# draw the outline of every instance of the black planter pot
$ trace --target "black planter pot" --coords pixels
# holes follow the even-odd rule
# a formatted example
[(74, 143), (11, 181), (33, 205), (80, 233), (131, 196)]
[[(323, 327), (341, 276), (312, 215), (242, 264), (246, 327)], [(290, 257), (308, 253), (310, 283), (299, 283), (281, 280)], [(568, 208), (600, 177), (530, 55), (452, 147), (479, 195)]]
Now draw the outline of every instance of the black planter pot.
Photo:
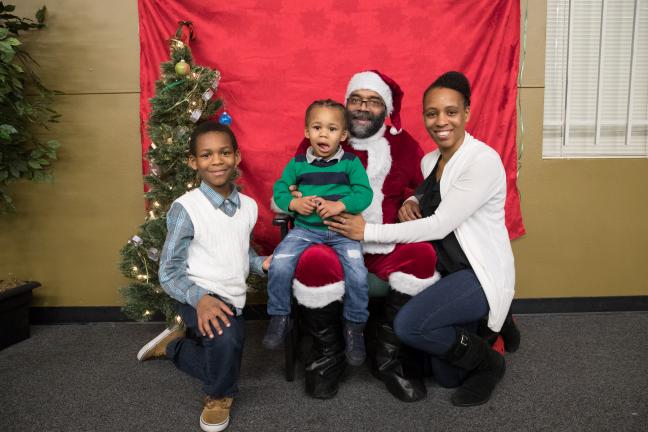
[(0, 350), (30, 337), (29, 309), (32, 297), (32, 290), (42, 285), (37, 282), (26, 282), (25, 284), (0, 292)]

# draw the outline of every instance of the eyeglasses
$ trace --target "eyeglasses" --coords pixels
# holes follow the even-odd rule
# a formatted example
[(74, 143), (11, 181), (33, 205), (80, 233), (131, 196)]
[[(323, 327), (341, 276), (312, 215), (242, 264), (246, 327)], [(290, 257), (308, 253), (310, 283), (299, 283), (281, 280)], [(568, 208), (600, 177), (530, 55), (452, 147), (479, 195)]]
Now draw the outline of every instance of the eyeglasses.
[(362, 107), (363, 104), (366, 104), (368, 108), (373, 109), (379, 109), (384, 107), (384, 103), (380, 98), (374, 97), (368, 99), (364, 99), (357, 96), (352, 96), (347, 99), (347, 106), (350, 108), (357, 108)]

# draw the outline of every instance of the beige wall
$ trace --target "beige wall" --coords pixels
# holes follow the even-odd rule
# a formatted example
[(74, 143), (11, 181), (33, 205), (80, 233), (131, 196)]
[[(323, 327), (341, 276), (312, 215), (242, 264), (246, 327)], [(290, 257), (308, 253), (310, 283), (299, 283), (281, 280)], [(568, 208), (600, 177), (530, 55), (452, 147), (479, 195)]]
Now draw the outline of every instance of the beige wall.
[(648, 295), (648, 174), (648, 159), (629, 159), (545, 160), (541, 159), (543, 108), (546, 1), (529, 1), (526, 65), (520, 92), (524, 129), (522, 167), (518, 185), (522, 195), (522, 208), (527, 234), (512, 243), (517, 263), (517, 298), (641, 295)]
[[(52, 135), (63, 143), (55, 173), (57, 181), (50, 185), (19, 185), (13, 189), (19, 211), (15, 216), (0, 218), (0, 279), (10, 271), (18, 277), (39, 280), (44, 286), (34, 293), (37, 306), (111, 306), (121, 304), (117, 289), (126, 282), (118, 273), (119, 249), (141, 223), (144, 215), (142, 210), (138, 113), (139, 107), (137, 15), (137, 2), (128, 0), (117, 2), (87, 2), (79, 0), (49, 0), (49, 29), (31, 36), (27, 46), (41, 63), (42, 75), (47, 84), (66, 93), (57, 99), (57, 108), (63, 115), (63, 122), (52, 129)], [(648, 295), (648, 268), (645, 257), (648, 246), (648, 204), (646, 189), (648, 182), (648, 160), (541, 160), (544, 71), (545, 1), (530, 1), (526, 64), (520, 92), (525, 131), (520, 186), (523, 212), (528, 234), (514, 243), (517, 266), (517, 297)], [(42, 0), (20, 0), (17, 13), (29, 16), (42, 4)]]
[(53, 184), (22, 184), (12, 187), (18, 212), (14, 217), (0, 217), (0, 279), (12, 272), (19, 278), (37, 280), (44, 285), (34, 292), (34, 304), (40, 306), (83, 306), (116, 305), (121, 302), (116, 289), (126, 283), (117, 270), (120, 248), (143, 220), (142, 183), (139, 142), (139, 62), (137, 2), (128, 0), (105, 2), (74, 0), (19, 0), (16, 14), (30, 17), (45, 2), (49, 10), (49, 29), (31, 34), (25, 45), (40, 63), (41, 75), (47, 85), (67, 94), (56, 98), (56, 108), (62, 115), (62, 122), (52, 128), (51, 135), (62, 143)]

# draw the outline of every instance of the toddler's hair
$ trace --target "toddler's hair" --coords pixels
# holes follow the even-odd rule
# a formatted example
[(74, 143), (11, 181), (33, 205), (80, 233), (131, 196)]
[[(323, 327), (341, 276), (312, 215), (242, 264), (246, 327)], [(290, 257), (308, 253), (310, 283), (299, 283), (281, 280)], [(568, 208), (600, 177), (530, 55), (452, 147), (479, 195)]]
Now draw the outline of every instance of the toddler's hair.
[(464, 101), (464, 105), (466, 108), (470, 107), (471, 90), (469, 81), (463, 73), (455, 71), (449, 71), (440, 76), (426, 89), (423, 95), (423, 100), (432, 89), (437, 88), (448, 88), (459, 92), (463, 97)]
[(328, 108), (335, 109), (339, 110), (342, 114), (343, 122), (342, 128), (346, 130), (348, 122), (346, 109), (344, 105), (334, 100), (330, 99), (324, 99), (322, 100), (316, 100), (309, 105), (306, 111), (305, 116), (305, 125), (308, 126), (309, 122), (309, 118), (311, 113), (314, 108), (319, 107), (323, 107)]
[(227, 125), (223, 125), (212, 120), (208, 120), (198, 124), (191, 134), (189, 145), (189, 151), (191, 155), (196, 156), (196, 146), (197, 138), (202, 135), (211, 132), (218, 132), (226, 134), (229, 138), (234, 151), (238, 151), (238, 146), (236, 138), (232, 130)]

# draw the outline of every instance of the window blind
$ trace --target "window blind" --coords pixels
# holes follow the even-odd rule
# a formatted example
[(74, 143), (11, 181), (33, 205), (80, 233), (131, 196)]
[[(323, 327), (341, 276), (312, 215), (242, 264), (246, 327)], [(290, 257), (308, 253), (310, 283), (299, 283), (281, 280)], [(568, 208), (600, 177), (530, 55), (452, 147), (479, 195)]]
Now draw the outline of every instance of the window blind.
[(543, 134), (543, 158), (598, 157), (648, 157), (648, 0), (547, 0), (547, 14), (545, 90)]

